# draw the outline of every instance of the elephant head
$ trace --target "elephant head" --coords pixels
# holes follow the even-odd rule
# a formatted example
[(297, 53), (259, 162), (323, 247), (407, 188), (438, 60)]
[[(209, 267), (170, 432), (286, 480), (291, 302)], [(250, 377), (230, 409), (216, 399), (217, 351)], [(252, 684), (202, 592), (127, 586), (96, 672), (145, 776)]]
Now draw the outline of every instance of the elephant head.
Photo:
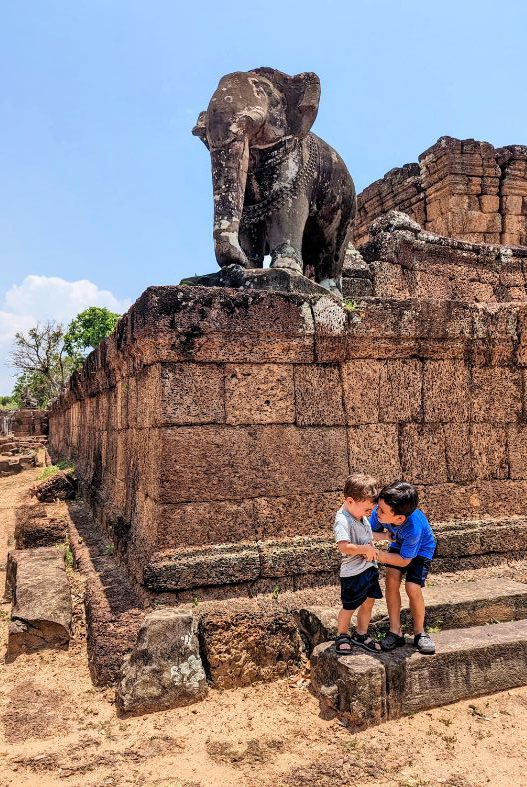
[(214, 203), (214, 238), (216, 258), (220, 266), (236, 263), (248, 268), (249, 262), (239, 243), (238, 236), (249, 163), (250, 148), (269, 148), (284, 139), (294, 137), (301, 139), (307, 135), (317, 115), (320, 96), (320, 82), (316, 74), (309, 72), (291, 76), (270, 68), (259, 68), (248, 72), (235, 72), (222, 78), (205, 112), (200, 113), (192, 134), (200, 137), (211, 153)]

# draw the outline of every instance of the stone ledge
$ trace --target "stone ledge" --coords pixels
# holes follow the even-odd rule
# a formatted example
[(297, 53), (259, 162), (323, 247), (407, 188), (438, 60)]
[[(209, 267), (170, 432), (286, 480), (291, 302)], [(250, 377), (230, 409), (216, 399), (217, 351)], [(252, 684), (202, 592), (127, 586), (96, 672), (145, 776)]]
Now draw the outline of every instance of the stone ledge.
[(435, 655), (423, 656), (407, 645), (395, 652), (374, 656), (354, 647), (350, 656), (337, 656), (333, 643), (327, 642), (316, 647), (311, 657), (313, 685), (323, 703), (335, 709), (341, 719), (355, 731), (411, 713), (527, 684), (527, 620), (513, 622), (447, 631), (434, 635), (437, 650)]
[[(506, 622), (527, 618), (527, 584), (504, 578), (495, 579), (488, 579), (454, 583), (444, 586), (430, 586), (425, 589), (426, 613), (426, 625), (446, 629), (454, 629), (480, 625), (489, 623)], [(338, 607), (309, 606), (299, 609), (297, 615), (300, 629), (308, 641), (311, 648), (336, 636)], [(375, 628), (379, 631), (388, 631), (389, 625), (385, 600), (376, 602), (372, 619)], [(403, 593), (402, 624), (407, 630), (411, 628), (411, 615), (404, 591)]]
[[(197, 547), (162, 551), (154, 554), (145, 568), (143, 576), (144, 585), (150, 590), (158, 592), (187, 590), (196, 588), (252, 582), (261, 578), (268, 579), (317, 574), (337, 577), (340, 564), (340, 556), (332, 539), (309, 537), (294, 537), (287, 539), (247, 542), (236, 544), (205, 545)], [(446, 571), (476, 566), (487, 561), (503, 560), (521, 553), (527, 533), (527, 518), (511, 520), (466, 521), (458, 523), (439, 523), (433, 527), (438, 538), (437, 557), (434, 561), (434, 571)]]

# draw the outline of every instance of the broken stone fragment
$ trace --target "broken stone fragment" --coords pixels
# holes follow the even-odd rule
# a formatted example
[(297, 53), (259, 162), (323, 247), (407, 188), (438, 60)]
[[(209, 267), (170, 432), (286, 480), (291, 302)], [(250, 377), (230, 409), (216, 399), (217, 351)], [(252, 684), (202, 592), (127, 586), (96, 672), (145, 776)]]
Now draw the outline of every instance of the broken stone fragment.
[(161, 609), (147, 615), (139, 631), (135, 649), (124, 658), (121, 672), (122, 679), (116, 690), (117, 705), (123, 712), (142, 713), (167, 709), (186, 705), (202, 700), (208, 691), (207, 681), (199, 653), (198, 641), (195, 631), (195, 622), (191, 612), (175, 609)]
[(64, 550), (53, 547), (11, 551), (8, 556), (6, 587), (6, 596), (13, 598), (11, 621), (9, 627), (6, 661), (12, 661), (22, 653), (29, 653), (47, 648), (67, 649), (69, 644), (72, 615), (71, 592), (64, 565)]
[(31, 488), (30, 492), (32, 496), (36, 496), (40, 502), (53, 502), (57, 500), (69, 500), (75, 498), (77, 485), (75, 478), (71, 474), (60, 471), (54, 475)]

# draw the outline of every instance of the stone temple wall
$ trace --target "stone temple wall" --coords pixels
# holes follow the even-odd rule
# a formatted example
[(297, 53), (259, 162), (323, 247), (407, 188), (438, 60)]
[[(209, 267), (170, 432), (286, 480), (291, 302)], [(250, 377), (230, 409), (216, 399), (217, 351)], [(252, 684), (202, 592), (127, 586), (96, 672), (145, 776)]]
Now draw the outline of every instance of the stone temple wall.
[(370, 296), (404, 299), (412, 297), (417, 298), (489, 303), (527, 300), (527, 247), (509, 247), (469, 243), (426, 232), (415, 222), (400, 212), (392, 211), (374, 222), (370, 228), (370, 240), (361, 247), (360, 254), (350, 246), (343, 273), (343, 291), (346, 298), (355, 299)]
[(15, 411), (7, 410), (0, 410), (0, 420), (2, 428), (2, 433), (23, 437), (32, 436), (45, 436), (48, 432), (48, 410), (20, 409)]
[[(522, 515), (527, 495), (527, 303), (480, 304), (446, 299), (364, 298), (360, 309), (344, 309), (329, 298), (303, 298), (292, 294), (191, 287), (149, 287), (121, 320), (115, 333), (92, 353), (50, 412), (50, 447), (53, 457), (74, 458), (82, 488), (99, 523), (116, 546), (116, 552), (137, 580), (155, 592), (172, 591), (181, 600), (270, 591), (278, 584), (281, 590), (334, 582), (337, 560), (330, 529), (345, 477), (354, 470), (374, 473), (385, 483), (401, 476), (418, 484), (422, 505), (433, 521)], [(396, 247), (405, 248), (405, 232), (386, 230)]]
[(358, 211), (355, 223), (354, 244), (360, 246), (369, 239), (368, 228), (375, 219), (394, 209), (407, 213), (425, 229), (437, 234), (470, 242), (511, 245), (527, 245), (527, 147), (518, 145), (496, 148), (485, 142), (442, 137), (438, 142), (419, 156), (419, 162), (391, 170), (381, 179), (368, 186), (358, 197)]

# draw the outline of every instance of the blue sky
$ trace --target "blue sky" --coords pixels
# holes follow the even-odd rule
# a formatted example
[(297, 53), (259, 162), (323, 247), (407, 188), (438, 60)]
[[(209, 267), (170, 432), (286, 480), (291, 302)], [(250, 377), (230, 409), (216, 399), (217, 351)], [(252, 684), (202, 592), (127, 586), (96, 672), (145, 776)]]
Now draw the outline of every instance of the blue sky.
[(0, 182), (0, 393), (9, 391), (12, 378), (6, 364), (13, 331), (50, 317), (66, 320), (94, 301), (121, 311), (151, 284), (175, 284), (184, 276), (217, 269), (211, 243), (212, 196), (208, 152), (190, 130), (223, 74), (267, 64), (292, 74), (311, 69), (322, 78), (322, 99), (314, 131), (335, 147), (344, 158), (360, 190), (392, 168), (414, 160), (443, 134), (486, 140), (496, 145), (527, 144), (527, 103), (525, 99), (525, 39), (527, 4), (519, 0), (450, 2), (321, 1), (211, 2), (189, 3), (161, 0), (33, 0), (25, 4), (0, 0)]

